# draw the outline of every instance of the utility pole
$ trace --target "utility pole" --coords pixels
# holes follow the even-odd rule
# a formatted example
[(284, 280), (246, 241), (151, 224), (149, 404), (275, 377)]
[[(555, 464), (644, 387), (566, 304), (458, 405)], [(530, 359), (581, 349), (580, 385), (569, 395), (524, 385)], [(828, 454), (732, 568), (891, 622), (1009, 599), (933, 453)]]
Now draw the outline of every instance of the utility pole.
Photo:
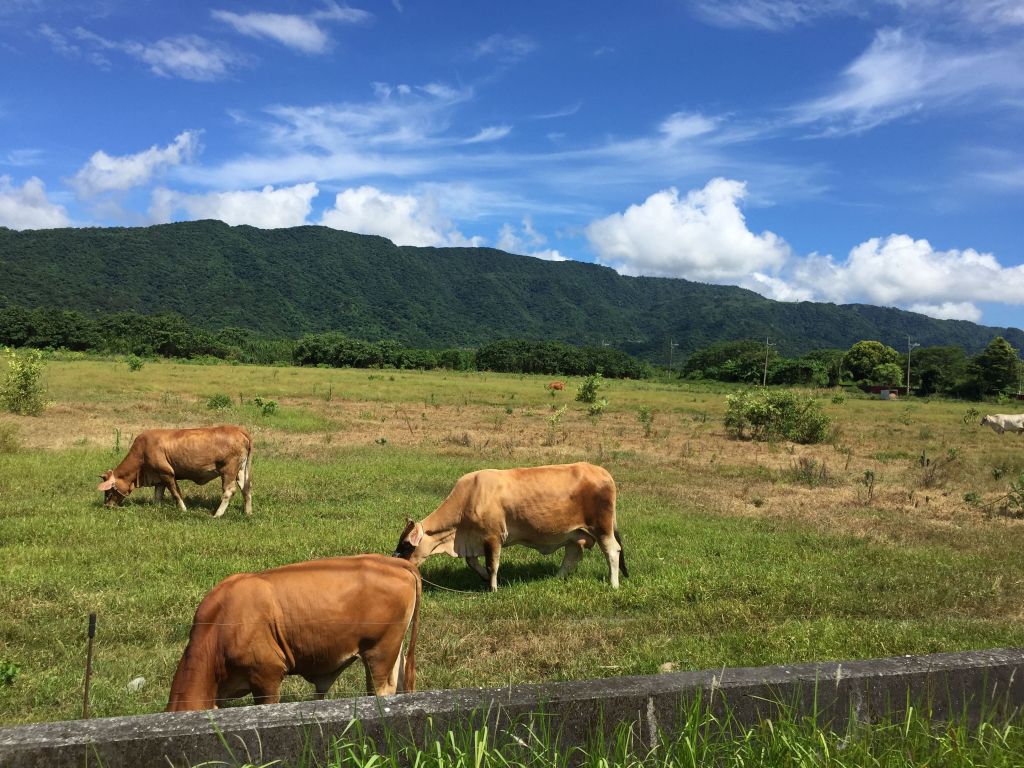
[(769, 337), (766, 336), (766, 348), (764, 368), (763, 379), (762, 387), (766, 386), (767, 376), (767, 371), (769, 356), (769, 352), (771, 347), (775, 345), (769, 341)]
[(669, 344), (669, 356), (668, 369), (671, 374), (673, 362), (673, 352), (674, 348), (678, 347), (677, 343), (670, 339)]
[(911, 343), (911, 337), (908, 333), (907, 337), (908, 351), (907, 369), (906, 388), (908, 397), (910, 394), (910, 382), (911, 360), (911, 355), (912, 349), (920, 346), (920, 344), (915, 342)]

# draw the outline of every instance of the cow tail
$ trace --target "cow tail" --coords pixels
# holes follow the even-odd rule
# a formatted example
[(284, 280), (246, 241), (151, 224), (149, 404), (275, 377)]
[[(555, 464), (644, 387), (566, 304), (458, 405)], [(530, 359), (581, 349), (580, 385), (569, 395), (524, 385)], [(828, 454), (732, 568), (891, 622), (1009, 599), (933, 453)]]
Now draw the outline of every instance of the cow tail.
[(409, 647), (405, 662), (403, 682), (403, 692), (415, 692), (416, 671), (415, 666), (415, 648), (419, 625), (419, 614), (422, 591), (422, 580), (417, 569), (415, 576), (416, 595), (413, 615), (410, 627)]
[(629, 575), (625, 560), (623, 543), (617, 526), (614, 529), (614, 535), (616, 542), (620, 545), (619, 558), (619, 569), (623, 577), (628, 577)]

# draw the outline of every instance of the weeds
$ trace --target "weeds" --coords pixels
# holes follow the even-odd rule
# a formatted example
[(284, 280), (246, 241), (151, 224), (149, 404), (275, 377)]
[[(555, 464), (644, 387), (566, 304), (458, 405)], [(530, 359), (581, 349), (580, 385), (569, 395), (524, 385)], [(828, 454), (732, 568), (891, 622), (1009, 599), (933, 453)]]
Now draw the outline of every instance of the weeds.
[(15, 425), (11, 424), (0, 424), (0, 455), (5, 454), (12, 454), (16, 452), (20, 449), (21, 445)]
[(829, 484), (831, 480), (826, 464), (809, 457), (800, 457), (797, 462), (790, 469), (790, 477), (794, 482), (798, 482), (812, 488)]
[(134, 354), (130, 354), (124, 359), (130, 372), (137, 372), (143, 369), (145, 363), (144, 359)]
[(0, 662), (0, 686), (8, 686), (13, 685), (14, 681), (21, 669), (19, 664), (6, 660)]
[(948, 481), (951, 469), (958, 465), (961, 460), (961, 451), (956, 448), (949, 448), (944, 456), (933, 460), (927, 456), (926, 450), (922, 449), (918, 462), (922, 470), (921, 482), (923, 487), (930, 488), (940, 487)]
[(867, 468), (863, 474), (860, 481), (864, 486), (867, 492), (867, 503), (870, 504), (873, 499), (874, 490), (876, 482), (876, 476), (873, 470)]

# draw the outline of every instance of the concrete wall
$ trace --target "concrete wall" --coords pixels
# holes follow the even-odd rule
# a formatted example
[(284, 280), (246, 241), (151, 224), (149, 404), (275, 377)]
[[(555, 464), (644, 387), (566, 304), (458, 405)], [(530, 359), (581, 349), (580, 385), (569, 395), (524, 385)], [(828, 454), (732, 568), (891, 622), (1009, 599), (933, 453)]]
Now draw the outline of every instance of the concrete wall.
[(798, 716), (817, 712), (820, 720), (841, 729), (851, 716), (866, 722), (883, 717), (898, 717), (909, 703), (930, 705), (935, 717), (1004, 718), (1024, 707), (1024, 649), (996, 649), (984, 651), (756, 668), (738, 668), (501, 688), (432, 691), (379, 699), (365, 698), (230, 708), (208, 712), (162, 714), (53, 723), (0, 729), (0, 765), (4, 768), (99, 765), (107, 768), (192, 765), (211, 760), (261, 763), (273, 760), (293, 760), (306, 748), (323, 758), (328, 742), (357, 719), (366, 733), (377, 736), (386, 728), (421, 740), (429, 719), (435, 731), (472, 721), (505, 727), (539, 712), (555, 730), (560, 730), (563, 745), (585, 744), (599, 728), (609, 732), (618, 723), (634, 723), (641, 743), (660, 730), (671, 735), (684, 718), (688, 704), (697, 696), (721, 712), (725, 707), (743, 724), (777, 714), (780, 705)]

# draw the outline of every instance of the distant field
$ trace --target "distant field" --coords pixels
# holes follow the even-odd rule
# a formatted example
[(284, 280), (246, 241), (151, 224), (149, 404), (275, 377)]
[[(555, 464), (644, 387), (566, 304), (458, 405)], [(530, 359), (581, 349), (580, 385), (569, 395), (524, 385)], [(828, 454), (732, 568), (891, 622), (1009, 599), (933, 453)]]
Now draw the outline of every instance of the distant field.
[[(196, 605), (209, 588), (230, 573), (330, 555), (392, 551), (406, 516), (423, 517), (440, 502), (460, 475), (472, 469), (586, 460), (607, 466), (619, 483), (619, 517), (631, 576), (617, 593), (608, 588), (603, 558), (591, 552), (568, 581), (552, 578), (560, 560), (515, 547), (503, 553), (499, 592), (491, 595), (460, 560), (433, 558), (423, 565), (424, 578), (467, 595), (426, 587), (417, 682), (423, 688), (475, 686), (715, 667), (1024, 645), (1024, 521), (1004, 514), (1002, 498), (1024, 469), (1024, 437), (995, 434), (964, 418), (972, 404), (946, 401), (881, 401), (824, 391), (816, 393), (837, 426), (833, 442), (813, 447), (728, 440), (721, 425), (727, 387), (608, 381), (606, 413), (591, 418), (573, 398), (579, 379), (552, 397), (545, 377), (494, 374), (204, 366), (151, 362), (132, 374), (122, 361), (50, 362), (46, 378), (52, 403), (41, 418), (0, 416), (0, 665), (20, 665), (11, 685), (0, 680), (0, 724), (73, 718), (80, 714), (87, 613), (99, 613), (92, 698), (95, 717), (162, 710)], [(95, 489), (99, 473), (119, 462), (135, 434), (148, 427), (193, 425), (242, 422), (255, 433), (254, 516), (245, 519), (237, 496), (224, 519), (211, 520), (220, 484), (183, 487), (190, 512), (181, 515), (170, 501), (155, 508), (150, 488), (139, 491), (121, 509), (105, 510)], [(362, 692), (361, 670), (343, 674), (331, 695), (347, 696)], [(256, 396), (278, 401), (278, 412), (265, 417), (249, 402)], [(226, 411), (209, 411), (206, 399), (222, 392), (236, 403)], [(291, 698), (311, 696), (311, 686), (296, 678), (285, 686)], [(649, 435), (637, 415), (642, 406), (654, 414)], [(131, 693), (126, 683), (141, 675), (147, 682)]]

